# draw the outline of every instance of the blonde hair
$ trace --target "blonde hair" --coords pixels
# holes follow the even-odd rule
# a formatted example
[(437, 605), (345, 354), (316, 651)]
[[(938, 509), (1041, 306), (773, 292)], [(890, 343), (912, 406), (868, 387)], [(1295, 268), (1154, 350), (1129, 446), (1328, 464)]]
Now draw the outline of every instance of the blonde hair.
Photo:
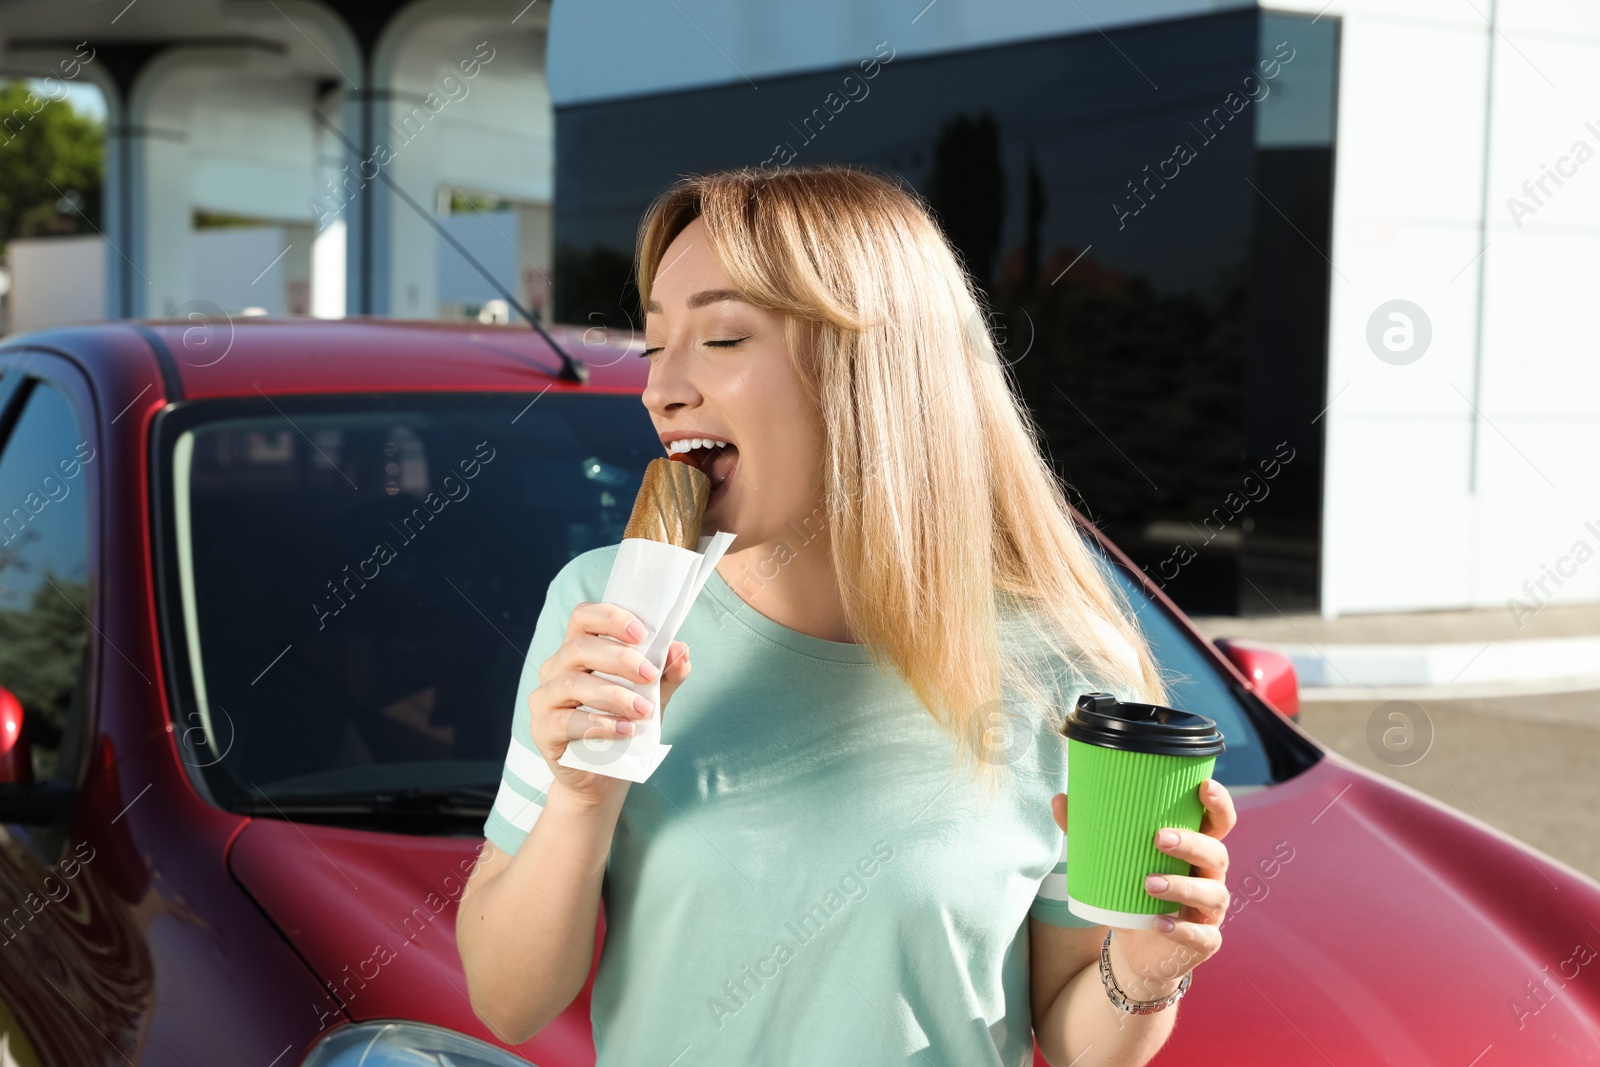
[(1155, 704), (1166, 700), (1159, 670), (1126, 602), (1078, 531), (1061, 485), (1042, 455), (1038, 430), (1016, 393), (990, 332), (988, 311), (921, 197), (879, 173), (843, 166), (798, 166), (771, 173), (750, 168), (681, 177), (655, 200), (641, 222), (635, 253), (640, 305), (648, 305), (653, 278), (671, 241), (698, 216), (712, 251), (737, 290), (753, 304), (783, 314), (790, 356), (825, 426), (823, 513), (847, 624), (882, 670), (892, 666), (987, 786), (1012, 755), (994, 750), (996, 726), (1017, 727), (1002, 687), (1013, 687), (1042, 709), (1057, 731), (1066, 711), (1050, 686), (1060, 681), (1052, 666), (1022, 654), (1029, 635), (1081, 680)]

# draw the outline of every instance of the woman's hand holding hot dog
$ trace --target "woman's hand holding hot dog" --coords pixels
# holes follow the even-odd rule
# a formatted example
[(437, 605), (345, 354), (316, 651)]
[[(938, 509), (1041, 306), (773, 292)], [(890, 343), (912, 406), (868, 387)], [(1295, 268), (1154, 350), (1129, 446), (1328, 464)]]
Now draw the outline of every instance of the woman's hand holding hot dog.
[[(598, 805), (625, 793), (630, 781), (562, 766), (557, 762), (571, 741), (587, 738), (619, 738), (632, 732), (634, 721), (660, 713), (649, 701), (626, 687), (595, 675), (597, 671), (649, 685), (657, 673), (639, 645), (648, 632), (636, 615), (618, 606), (601, 602), (583, 602), (574, 607), (563, 643), (539, 668), (540, 685), (529, 696), (532, 741), (557, 777), (554, 787), (566, 791), (571, 799)], [(686, 643), (675, 640), (670, 646), (660, 686), (661, 702), (664, 706), (691, 671)], [(599, 711), (579, 710), (581, 704)]]

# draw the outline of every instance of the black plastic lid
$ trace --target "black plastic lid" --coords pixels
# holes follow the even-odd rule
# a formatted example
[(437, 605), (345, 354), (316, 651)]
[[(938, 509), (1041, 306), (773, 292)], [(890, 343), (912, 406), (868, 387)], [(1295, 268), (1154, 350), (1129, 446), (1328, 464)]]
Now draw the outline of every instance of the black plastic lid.
[(1214, 720), (1201, 715), (1162, 706), (1118, 701), (1114, 695), (1106, 693), (1089, 693), (1079, 697), (1076, 707), (1067, 717), (1062, 731), (1067, 738), (1100, 747), (1141, 753), (1192, 757), (1217, 755), (1225, 750), (1223, 737)]

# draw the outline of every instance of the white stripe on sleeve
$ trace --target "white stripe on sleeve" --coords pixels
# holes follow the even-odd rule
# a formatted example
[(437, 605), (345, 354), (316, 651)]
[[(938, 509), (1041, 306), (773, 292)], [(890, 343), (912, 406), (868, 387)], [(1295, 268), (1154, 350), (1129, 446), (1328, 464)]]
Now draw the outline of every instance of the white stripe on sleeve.
[(539, 752), (514, 737), (509, 746), (506, 761), (506, 768), (524, 783), (547, 794), (555, 779), (554, 775), (544, 757)]
[(516, 829), (524, 833), (529, 832), (542, 810), (542, 805), (517, 793), (507, 782), (502, 781), (494, 805), (494, 810)]

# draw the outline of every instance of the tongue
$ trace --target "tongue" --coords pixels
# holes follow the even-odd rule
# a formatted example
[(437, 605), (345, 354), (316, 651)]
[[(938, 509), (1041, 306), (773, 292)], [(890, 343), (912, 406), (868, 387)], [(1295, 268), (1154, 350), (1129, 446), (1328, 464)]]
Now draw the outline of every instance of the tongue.
[(719, 450), (712, 458), (705, 472), (711, 480), (713, 488), (719, 486), (732, 472), (738, 461), (738, 452), (736, 446), (728, 445)]

